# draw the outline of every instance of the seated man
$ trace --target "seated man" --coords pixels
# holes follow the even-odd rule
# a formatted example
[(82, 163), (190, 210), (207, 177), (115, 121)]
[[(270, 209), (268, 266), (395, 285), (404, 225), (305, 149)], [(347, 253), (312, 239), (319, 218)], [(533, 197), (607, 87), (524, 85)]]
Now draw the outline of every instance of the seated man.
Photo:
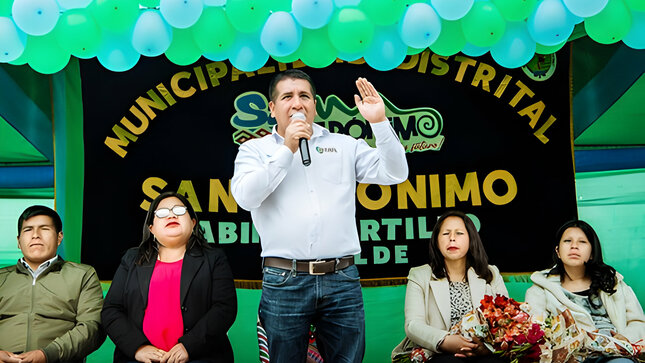
[(102, 290), (96, 272), (91, 266), (65, 261), (57, 254), (57, 249), (63, 238), (61, 217), (53, 210), (44, 206), (31, 206), (23, 212), (18, 221), (18, 245), (24, 256), (14, 265), (0, 269), (0, 362), (82, 362), (85, 356), (98, 348), (106, 338), (100, 324), (100, 314), (103, 302)]

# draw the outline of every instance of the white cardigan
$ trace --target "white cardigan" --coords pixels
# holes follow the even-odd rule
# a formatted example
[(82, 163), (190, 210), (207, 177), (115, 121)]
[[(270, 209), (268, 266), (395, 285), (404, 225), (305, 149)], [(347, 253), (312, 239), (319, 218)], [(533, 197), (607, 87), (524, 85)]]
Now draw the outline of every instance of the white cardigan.
[[(530, 304), (533, 313), (538, 314), (550, 313), (557, 314), (565, 309), (569, 309), (579, 327), (593, 332), (596, 328), (589, 312), (566, 297), (562, 289), (559, 275), (548, 275), (550, 269), (532, 273), (531, 278), (534, 284), (527, 291), (525, 297), (526, 302)], [(610, 295), (601, 290), (599, 295), (611, 321), (618, 333), (628, 338), (632, 343), (641, 339), (645, 339), (645, 316), (642, 308), (632, 289), (624, 283), (622, 275), (616, 274), (617, 279), (616, 292)]]
[[(412, 342), (438, 354), (437, 345), (448, 333), (450, 326), (451, 309), (450, 304), (449, 283), (447, 278), (437, 279), (428, 264), (410, 269), (406, 291), (405, 308), (405, 334)], [(493, 279), (490, 284), (476, 274), (473, 268), (468, 269), (468, 281), (473, 307), (479, 307), (484, 295), (501, 295), (508, 296), (508, 293), (498, 269), (490, 264), (489, 268), (493, 275)]]

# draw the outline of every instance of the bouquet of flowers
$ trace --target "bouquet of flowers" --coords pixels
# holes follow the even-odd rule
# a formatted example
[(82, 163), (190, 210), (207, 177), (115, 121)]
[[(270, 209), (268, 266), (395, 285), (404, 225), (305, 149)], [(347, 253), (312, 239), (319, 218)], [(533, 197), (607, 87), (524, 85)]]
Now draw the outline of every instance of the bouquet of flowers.
[(545, 342), (545, 334), (540, 324), (533, 322), (530, 318), (528, 304), (521, 304), (513, 299), (499, 295), (494, 298), (492, 296), (486, 295), (481, 301), (480, 311), (488, 325), (490, 333), (490, 343), (495, 353), (510, 359), (512, 363), (523, 362), (534, 362), (540, 359), (541, 351), (541, 347)]
[(521, 304), (513, 299), (499, 295), (494, 298), (487, 294), (482, 300), (479, 308), (464, 315), (459, 323), (451, 328), (450, 334), (457, 334), (471, 338), (475, 337), (480, 341), (493, 353), (509, 358), (513, 363), (534, 362), (540, 360), (541, 350), (541, 345), (545, 343), (544, 332), (540, 324), (531, 321), (528, 304)]

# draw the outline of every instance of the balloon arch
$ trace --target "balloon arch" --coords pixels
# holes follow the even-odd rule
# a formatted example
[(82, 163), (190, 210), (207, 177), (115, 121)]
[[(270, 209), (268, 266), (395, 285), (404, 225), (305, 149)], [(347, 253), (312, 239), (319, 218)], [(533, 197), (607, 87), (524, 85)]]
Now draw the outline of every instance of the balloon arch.
[(508, 68), (517, 68), (529, 62), (535, 54), (550, 54), (563, 47), (576, 25), (583, 22), (586, 33), (596, 42), (609, 44), (621, 41), (633, 49), (645, 49), (645, 0), (432, 0), (426, 1), (390, 0), (0, 0), (0, 63), (19, 65), (27, 64), (36, 71), (46, 74), (58, 72), (66, 66), (71, 56), (86, 59), (94, 57), (107, 69), (118, 72), (130, 70), (142, 56), (155, 57), (163, 54), (176, 65), (190, 65), (202, 56), (212, 60), (228, 60), (241, 71), (254, 71), (263, 66), (270, 57), (285, 63), (301, 59), (308, 67), (326, 67), (338, 58), (348, 61), (363, 58), (372, 67), (379, 70), (390, 70), (400, 65), (407, 55), (418, 53), (428, 48), (439, 55), (448, 56), (461, 52), (470, 56), (479, 56), (488, 52), (497, 63)]

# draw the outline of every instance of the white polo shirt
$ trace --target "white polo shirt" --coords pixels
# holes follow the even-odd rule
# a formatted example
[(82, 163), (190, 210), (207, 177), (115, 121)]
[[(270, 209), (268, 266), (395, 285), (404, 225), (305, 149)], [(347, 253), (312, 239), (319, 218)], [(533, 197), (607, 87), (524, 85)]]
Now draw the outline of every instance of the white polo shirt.
[(358, 140), (346, 135), (330, 133), (327, 129), (315, 124), (309, 146), (312, 161), (310, 167), (303, 166), (299, 152), (292, 153), (274, 127), (272, 135), (250, 140), (241, 145), (235, 161), (235, 169), (231, 187), (233, 196), (241, 207), (251, 212), (254, 225), (260, 236), (263, 257), (278, 257), (303, 260), (341, 257), (360, 253), (360, 247), (355, 218), (355, 194), (357, 182), (388, 185), (401, 183), (408, 178), (408, 168), (404, 150), (388, 121), (370, 124), (376, 139), (376, 148), (372, 148), (363, 140)]

